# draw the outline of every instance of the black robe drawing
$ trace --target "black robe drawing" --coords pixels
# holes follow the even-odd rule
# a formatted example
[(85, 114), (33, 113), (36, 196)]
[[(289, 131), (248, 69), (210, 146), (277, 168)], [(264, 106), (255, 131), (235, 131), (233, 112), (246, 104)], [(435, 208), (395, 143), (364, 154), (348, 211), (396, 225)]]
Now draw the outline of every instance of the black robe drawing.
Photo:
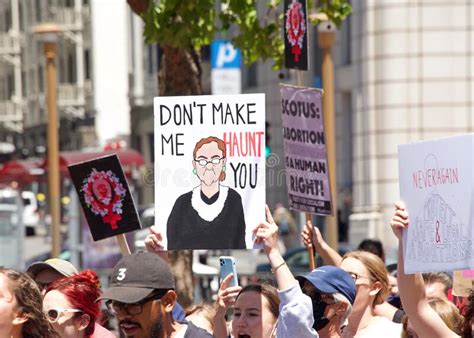
[(210, 198), (207, 198), (201, 191), (200, 186), (196, 187), (192, 191), (182, 195), (176, 200), (167, 222), (167, 228), (168, 250), (195, 249), (246, 249), (245, 236), (245, 231), (246, 227), (241, 197), (236, 191), (228, 187), (220, 185), (220, 191)]

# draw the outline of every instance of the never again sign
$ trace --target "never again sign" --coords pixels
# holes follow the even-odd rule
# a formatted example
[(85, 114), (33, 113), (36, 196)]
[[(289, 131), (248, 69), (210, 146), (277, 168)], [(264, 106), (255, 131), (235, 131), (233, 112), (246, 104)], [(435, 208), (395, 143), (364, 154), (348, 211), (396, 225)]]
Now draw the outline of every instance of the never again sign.
[(286, 172), (290, 209), (321, 215), (332, 215), (332, 208), (329, 175), (321, 99), (322, 91), (315, 89), (280, 85), (284, 144)]
[(154, 101), (155, 123), (155, 189), (156, 223), (166, 235), (165, 246), (170, 250), (193, 249), (241, 249), (253, 247), (252, 230), (263, 217), (265, 199), (265, 94), (246, 94), (241, 95), (184, 96), (174, 97), (156, 97)]
[(418, 142), (398, 146), (400, 192), (401, 198), (405, 203), (410, 216), (410, 225), (404, 233), (403, 243), (405, 266), (406, 273), (461, 270), (474, 267), (472, 246), (473, 240), (472, 226), (474, 218), (472, 203), (473, 173), (472, 159), (474, 139), (473, 135), (458, 136), (434, 140)]

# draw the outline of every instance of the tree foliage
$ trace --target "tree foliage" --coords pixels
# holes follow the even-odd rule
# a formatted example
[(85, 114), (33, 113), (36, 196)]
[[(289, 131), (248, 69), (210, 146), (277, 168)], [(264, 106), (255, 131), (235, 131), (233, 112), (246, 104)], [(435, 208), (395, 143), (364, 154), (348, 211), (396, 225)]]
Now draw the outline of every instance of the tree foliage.
[[(164, 0), (156, 1), (150, 0), (146, 11), (141, 14), (145, 23), (144, 35), (147, 42), (175, 48), (192, 49), (198, 49), (211, 43), (217, 33), (233, 42), (235, 46), (241, 49), (245, 63), (250, 64), (260, 59), (265, 60), (270, 59), (274, 60), (274, 69), (282, 68), (284, 51), (283, 32), (283, 9), (281, 0), (267, 0), (265, 5), (263, 1), (249, 0), (221, 0), (220, 7), (212, 0), (185, 1), (179, 0)], [(352, 9), (346, 0), (319, 0), (317, 10), (323, 13), (339, 27)], [(310, 12), (313, 7), (313, 1), (309, 0), (308, 5)], [(314, 23), (318, 23), (317, 19)]]

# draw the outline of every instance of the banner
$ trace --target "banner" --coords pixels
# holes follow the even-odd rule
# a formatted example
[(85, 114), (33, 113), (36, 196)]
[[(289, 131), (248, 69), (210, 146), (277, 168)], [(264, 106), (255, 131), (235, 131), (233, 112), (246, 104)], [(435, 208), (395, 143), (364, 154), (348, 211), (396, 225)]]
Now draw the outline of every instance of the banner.
[(284, 0), (284, 33), (285, 55), (285, 67), (288, 68), (300, 70), (308, 70), (308, 46), (307, 29), (308, 31), (306, 0)]
[(133, 199), (117, 155), (112, 155), (97, 159), (68, 166), (69, 172), (75, 188), (79, 196), (80, 202), (91, 231), (92, 236), (95, 241), (140, 229), (141, 227), (139, 219)]
[(264, 218), (265, 190), (265, 94), (246, 94), (244, 95), (230, 95), (159, 97), (154, 98), (155, 128), (155, 210), (156, 224), (165, 235), (164, 246), (169, 250), (192, 249), (241, 249), (253, 247), (252, 230)]
[(285, 85), (280, 85), (281, 97), (283, 132), (287, 185), (288, 189), (289, 207), (295, 210), (322, 215), (333, 215), (330, 189), (329, 174), (322, 107), (322, 91), (311, 88), (294, 87)]
[(410, 225), (403, 235), (405, 268), (406, 273), (461, 270), (473, 267), (472, 248), (473, 193), (473, 135), (458, 136), (428, 141), (423, 141), (399, 146), (398, 150), (400, 194), (401, 198), (405, 203), (410, 217)]

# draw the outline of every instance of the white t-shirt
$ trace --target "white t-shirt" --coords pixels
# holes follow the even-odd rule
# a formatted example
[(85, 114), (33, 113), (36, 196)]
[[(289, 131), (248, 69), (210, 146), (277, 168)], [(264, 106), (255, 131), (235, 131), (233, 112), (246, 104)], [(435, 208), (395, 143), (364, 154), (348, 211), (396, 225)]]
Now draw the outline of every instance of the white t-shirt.
[[(402, 324), (395, 323), (384, 317), (376, 316), (371, 321), (370, 325), (358, 331), (354, 338), (381, 338), (379, 337), (388, 338), (400, 338), (402, 331)], [(345, 336), (343, 333), (343, 337), (347, 337), (347, 333)]]

